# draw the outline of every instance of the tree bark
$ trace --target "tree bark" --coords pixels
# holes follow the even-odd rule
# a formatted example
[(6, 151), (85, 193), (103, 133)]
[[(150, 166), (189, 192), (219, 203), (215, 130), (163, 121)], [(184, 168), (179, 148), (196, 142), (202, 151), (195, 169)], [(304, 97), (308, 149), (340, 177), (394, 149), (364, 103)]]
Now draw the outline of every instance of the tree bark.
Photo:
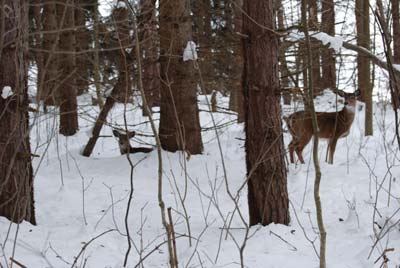
[(260, 224), (265, 225), (273, 223), (289, 224), (287, 181), (286, 169), (284, 159), (284, 148), (281, 122), (280, 91), (278, 71), (278, 37), (271, 31), (258, 26), (262, 25), (269, 29), (274, 29), (273, 0), (244, 0), (243, 33), (249, 38), (243, 39), (245, 68), (243, 77), (245, 102), (246, 159), (248, 182), (248, 201), (250, 217), (250, 225)]
[(208, 0), (192, 0), (193, 5), (194, 19), (194, 37), (197, 43), (199, 52), (199, 57), (198, 62), (201, 72), (204, 86), (201, 90), (201, 94), (211, 94), (212, 90), (217, 90), (217, 82), (218, 78), (216, 74), (213, 62), (214, 60), (213, 49), (214, 45), (213, 41), (215, 38), (211, 35), (213, 34), (212, 23), (212, 14), (215, 8), (211, 6), (211, 2)]
[[(151, 108), (155, 106), (159, 106), (160, 98), (160, 68), (158, 56), (158, 34), (157, 30), (156, 7), (156, 0), (141, 0), (141, 15), (139, 21), (139, 25), (141, 40), (142, 57), (143, 79), (143, 87), (148, 105)], [(146, 110), (143, 106), (142, 110), (144, 115), (146, 115)]]
[(43, 56), (43, 69), (40, 76), (37, 78), (39, 79), (38, 86), (39, 86), (38, 93), (38, 100), (43, 100), (45, 105), (56, 105), (58, 102), (58, 97), (55, 90), (57, 86), (57, 79), (60, 74), (58, 68), (57, 59), (54, 53), (56, 49), (58, 42), (58, 37), (59, 35), (56, 31), (58, 30), (56, 17), (57, 17), (56, 5), (53, 0), (43, 0), (43, 13), (41, 22), (43, 26), (43, 38), (42, 42)]
[[(364, 55), (358, 52), (357, 62), (358, 78), (358, 86), (360, 89), (362, 94), (360, 98), (361, 101), (365, 102), (365, 136), (373, 135), (373, 124), (372, 89), (373, 91), (370, 76), (370, 59)], [(369, 0), (356, 0), (356, 15), (357, 37), (357, 45), (362, 47), (370, 51), (370, 37), (369, 14)]]
[[(399, 1), (391, 0), (392, 5), (393, 33), (393, 63), (396, 64), (400, 64), (400, 16), (399, 11), (400, 13), (399, 6)], [(396, 74), (397, 89), (400, 89), (400, 75)], [(399, 104), (400, 100), (398, 100), (396, 104)], [(397, 98), (399, 97), (398, 95)]]
[[(281, 88), (288, 88), (290, 84), (288, 75), (289, 75), (288, 67), (287, 64), (285, 47), (281, 46), (280, 48), (279, 46), (279, 57), (281, 80)], [(284, 21), (284, 8), (282, 4), (282, 0), (279, 0), (278, 8), (277, 13), (277, 21), (278, 27), (281, 31), (285, 28)], [(283, 100), (284, 104), (289, 105), (291, 102), (291, 96), (290, 91), (286, 90), (282, 91)]]
[[(4, 66), (0, 70), (0, 93), (3, 95), (0, 98), (0, 140), (0, 216), (3, 216), (14, 222), (18, 223), (24, 220), (28, 221), (33, 224), (36, 224), (34, 209), (33, 186), (33, 177), (29, 136), (27, 81), (28, 74), (27, 70), (28, 26), (28, 1), (16, 0), (2, 0), (3, 6), (0, 10), (0, 34), (2, 35), (0, 39), (0, 66)], [(6, 94), (8, 90), (12, 91)]]
[[(314, 95), (320, 95), (324, 88), (323, 88), (321, 76), (321, 66), (320, 57), (321, 55), (320, 50), (321, 46), (319, 42), (315, 40), (311, 42), (312, 48), (312, 69), (313, 75)], [(318, 9), (317, 0), (307, 0), (308, 4), (309, 20), (310, 29), (314, 31), (319, 31), (318, 16)]]
[(230, 97), (229, 108), (234, 111), (238, 113), (238, 123), (244, 122), (244, 105), (242, 77), (243, 71), (243, 50), (240, 35), (242, 31), (242, 13), (241, 9), (243, 5), (243, 0), (237, 0), (234, 5), (231, 2), (231, 8), (233, 11), (233, 26), (231, 30), (233, 37), (233, 42), (232, 47), (233, 55), (232, 70), (228, 84), (231, 93)]
[[(336, 89), (336, 64), (335, 57), (333, 49), (325, 47), (321, 49), (322, 71), (322, 84), (323, 88)], [(322, 31), (332, 36), (335, 36), (335, 21), (334, 0), (323, 0), (322, 3)]]
[(192, 38), (192, 28), (190, 12), (190, 4), (188, 0), (171, 0), (160, 3), (160, 48), (161, 75), (162, 83), (161, 92), (160, 123), (159, 128), (161, 144), (163, 149), (169, 151), (174, 152), (178, 150), (183, 150), (193, 154), (201, 154), (203, 147), (202, 143), (196, 90), (196, 82), (193, 78), (195, 72), (192, 60), (183, 61), (182, 55), (187, 44)]
[(57, 4), (57, 13), (59, 17), (64, 17), (64, 22), (59, 28), (63, 30), (60, 35), (59, 50), (68, 52), (68, 54), (58, 54), (58, 62), (59, 70), (61, 75), (58, 81), (58, 91), (60, 98), (60, 134), (67, 136), (73, 136), (78, 130), (77, 99), (77, 91), (75, 75), (76, 71), (75, 50), (75, 45), (74, 16), (74, 0), (65, 1), (65, 4)]
[(79, 53), (84, 50), (89, 50), (90, 38), (89, 32), (86, 26), (86, 7), (89, 1), (85, 0), (76, 0), (75, 16), (76, 38), (76, 51), (78, 52), (76, 59), (76, 65), (77, 69), (76, 76), (76, 80), (77, 94), (81, 95), (86, 92), (88, 92), (90, 75), (89, 76), (90, 67), (91, 67), (87, 53)]
[[(132, 94), (132, 67), (127, 61), (127, 55), (126, 48), (131, 45), (130, 34), (131, 29), (129, 23), (129, 9), (122, 7), (117, 6), (113, 11), (112, 14), (114, 26), (116, 30), (117, 34), (117, 41), (116, 45), (120, 47), (120, 49), (117, 54), (116, 63), (119, 75), (119, 79), (123, 84), (120, 90), (116, 93), (115, 97), (117, 102), (128, 103), (130, 98)], [(123, 0), (119, 0), (118, 2), (125, 3)]]

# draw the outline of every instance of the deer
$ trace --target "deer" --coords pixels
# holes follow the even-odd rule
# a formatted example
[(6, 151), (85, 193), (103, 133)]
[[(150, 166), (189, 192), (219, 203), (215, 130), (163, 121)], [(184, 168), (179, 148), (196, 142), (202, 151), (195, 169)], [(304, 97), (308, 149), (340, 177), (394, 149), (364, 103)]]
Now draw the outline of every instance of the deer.
[[(344, 108), (337, 112), (317, 112), (316, 114), (318, 126), (318, 138), (328, 139), (328, 153), (326, 161), (330, 164), (333, 164), (333, 159), (336, 146), (338, 139), (345, 137), (348, 135), (355, 116), (355, 109), (358, 95), (360, 97), (360, 90), (358, 89), (352, 93), (347, 93), (340, 90), (336, 90), (335, 93), (344, 98)], [(298, 111), (285, 118), (290, 133), (292, 137), (292, 140), (289, 145), (290, 162), (294, 164), (294, 152), (296, 152), (298, 158), (302, 165), (305, 163), (302, 155), (302, 152), (305, 147), (310, 141), (313, 135), (313, 130), (311, 114), (305, 111)]]
[(117, 130), (113, 130), (113, 134), (118, 140), (119, 147), (120, 149), (121, 155), (125, 154), (140, 153), (148, 153), (152, 151), (153, 150), (152, 148), (140, 147), (132, 147), (129, 140), (135, 136), (137, 132), (133, 131), (121, 132)]

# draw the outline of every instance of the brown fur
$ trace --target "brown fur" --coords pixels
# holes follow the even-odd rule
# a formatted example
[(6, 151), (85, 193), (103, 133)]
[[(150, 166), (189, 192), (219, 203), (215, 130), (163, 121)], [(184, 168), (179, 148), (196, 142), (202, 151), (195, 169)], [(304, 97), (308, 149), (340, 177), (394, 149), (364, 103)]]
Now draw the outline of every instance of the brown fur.
[[(347, 136), (354, 119), (356, 99), (360, 94), (359, 89), (353, 93), (346, 93), (342, 91), (337, 91), (337, 94), (345, 98), (345, 106), (340, 112), (317, 112), (318, 132), (318, 137), (321, 138), (328, 139), (329, 143), (328, 146), (329, 154), (328, 163), (333, 164), (333, 157), (338, 139)], [(292, 113), (288, 118), (285, 118), (289, 131), (293, 138), (289, 145), (290, 161), (294, 164), (294, 153), (295, 151), (301, 163), (305, 163), (301, 153), (313, 136), (313, 129), (311, 115), (309, 112), (303, 111)]]
[(138, 147), (131, 147), (130, 142), (129, 140), (133, 137), (134, 137), (136, 133), (134, 131), (126, 133), (126, 134), (120, 132), (116, 130), (113, 130), (113, 135), (118, 138), (118, 141), (121, 154), (134, 153), (148, 153), (152, 151), (153, 150), (152, 148)]

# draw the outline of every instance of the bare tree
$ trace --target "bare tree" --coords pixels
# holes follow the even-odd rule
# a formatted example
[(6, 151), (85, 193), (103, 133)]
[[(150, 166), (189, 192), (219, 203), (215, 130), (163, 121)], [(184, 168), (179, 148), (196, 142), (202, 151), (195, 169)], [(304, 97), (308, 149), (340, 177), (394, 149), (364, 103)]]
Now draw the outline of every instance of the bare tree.
[(0, 15), (1, 20), (0, 25), (0, 67), (0, 89), (1, 90), (0, 105), (0, 216), (4, 216), (14, 222), (20, 222), (26, 220), (36, 225), (34, 210), (33, 187), (33, 180), (30, 145), (29, 141), (27, 79), (28, 17), (28, 1), (3, 0)]
[(246, 156), (248, 183), (248, 199), (250, 218), (250, 225), (261, 224), (265, 225), (273, 222), (277, 223), (288, 224), (289, 220), (287, 183), (287, 177), (284, 157), (283, 140), (281, 122), (281, 112), (279, 91), (278, 62), (278, 36), (274, 29), (273, 0), (245, 0), (243, 8), (244, 12), (243, 21), (243, 34), (249, 37), (243, 40), (244, 48), (244, 84), (245, 106)]
[(160, 51), (161, 73), (162, 82), (161, 93), (160, 124), (159, 126), (160, 138), (163, 149), (170, 151), (184, 150), (192, 154), (200, 154), (203, 149), (200, 127), (198, 105), (197, 105), (196, 82), (193, 77), (195, 73), (193, 62), (191, 60), (183, 61), (183, 56), (185, 48), (189, 45), (189, 50), (196, 49), (190, 46), (190, 42), (192, 39), (192, 25), (190, 17), (190, 1), (186, 0), (170, 0), (160, 4)]

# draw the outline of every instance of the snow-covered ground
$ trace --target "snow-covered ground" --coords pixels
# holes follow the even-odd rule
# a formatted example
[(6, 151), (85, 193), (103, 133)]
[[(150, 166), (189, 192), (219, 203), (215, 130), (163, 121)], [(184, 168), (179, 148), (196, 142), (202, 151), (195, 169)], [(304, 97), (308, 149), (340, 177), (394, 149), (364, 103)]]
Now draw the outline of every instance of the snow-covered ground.
[[(15, 225), (0, 217), (0, 264), (6, 268), (10, 257), (28, 267), (72, 267), (73, 263), (78, 267), (122, 267), (128, 246), (125, 221), (131, 177), (127, 156), (120, 156), (117, 142), (108, 126), (104, 128), (91, 158), (80, 156), (81, 147), (87, 142), (98, 109), (84, 104), (86, 100), (81, 98), (80, 132), (74, 136), (67, 138), (58, 135), (58, 118), (50, 114), (37, 117), (31, 134), (32, 148), (41, 158), (35, 158), (35, 199), (37, 227), (26, 223)], [(329, 268), (358, 268), (381, 267), (384, 259), (381, 255), (385, 249), (389, 249), (385, 255), (389, 260), (387, 267), (400, 267), (400, 185), (399, 150), (394, 135), (394, 117), (390, 107), (375, 103), (374, 137), (363, 138), (364, 115), (358, 109), (350, 135), (338, 142), (333, 166), (325, 163), (326, 142), (320, 143), (320, 156), (322, 167), (321, 193), (324, 219), (327, 232), (327, 262)], [(243, 244), (245, 229), (236, 211), (230, 225), (229, 236), (225, 227), (229, 223), (235, 207), (227, 192), (216, 136), (209, 112), (201, 112), (201, 123), (203, 127), (204, 154), (189, 157), (180, 153), (163, 153), (163, 195), (166, 206), (171, 207), (177, 243), (179, 267), (240, 267), (239, 247)], [(252, 227), (244, 252), (245, 266), (253, 268), (283, 268), (318, 267), (318, 257), (314, 249), (319, 250), (317, 225), (313, 197), (313, 170), (310, 144), (303, 153), (307, 164), (288, 165), (288, 182), (291, 222), (289, 226), (275, 224)], [(127, 222), (132, 244), (127, 267), (140, 267), (139, 262), (143, 259), (143, 267), (168, 267), (168, 254), (157, 196), (157, 152), (147, 154), (133, 154), (129, 156), (135, 166), (132, 173), (133, 197)], [(243, 124), (235, 123), (235, 116), (217, 112), (214, 116), (218, 125), (224, 127), (218, 128), (230, 191), (234, 193), (243, 183), (246, 175)], [(130, 106), (116, 105), (109, 118), (111, 123), (124, 125), (124, 113), (131, 129), (143, 134), (151, 134), (150, 128), (140, 110), (135, 110)], [(319, 111), (334, 110), (335, 98), (330, 94), (318, 100)], [(247, 218), (247, 188), (241, 191), (239, 209)], [(219, 105), (227, 107), (228, 98), (219, 96)], [(140, 141), (155, 144), (151, 137), (139, 136)], [(208, 110), (204, 97), (200, 97), (200, 109)], [(294, 105), (283, 109), (285, 114), (293, 112)], [(290, 141), (290, 134), (284, 133), (285, 145)], [(132, 144), (138, 147), (138, 140), (133, 139)], [(188, 224), (192, 238), (190, 242)]]

